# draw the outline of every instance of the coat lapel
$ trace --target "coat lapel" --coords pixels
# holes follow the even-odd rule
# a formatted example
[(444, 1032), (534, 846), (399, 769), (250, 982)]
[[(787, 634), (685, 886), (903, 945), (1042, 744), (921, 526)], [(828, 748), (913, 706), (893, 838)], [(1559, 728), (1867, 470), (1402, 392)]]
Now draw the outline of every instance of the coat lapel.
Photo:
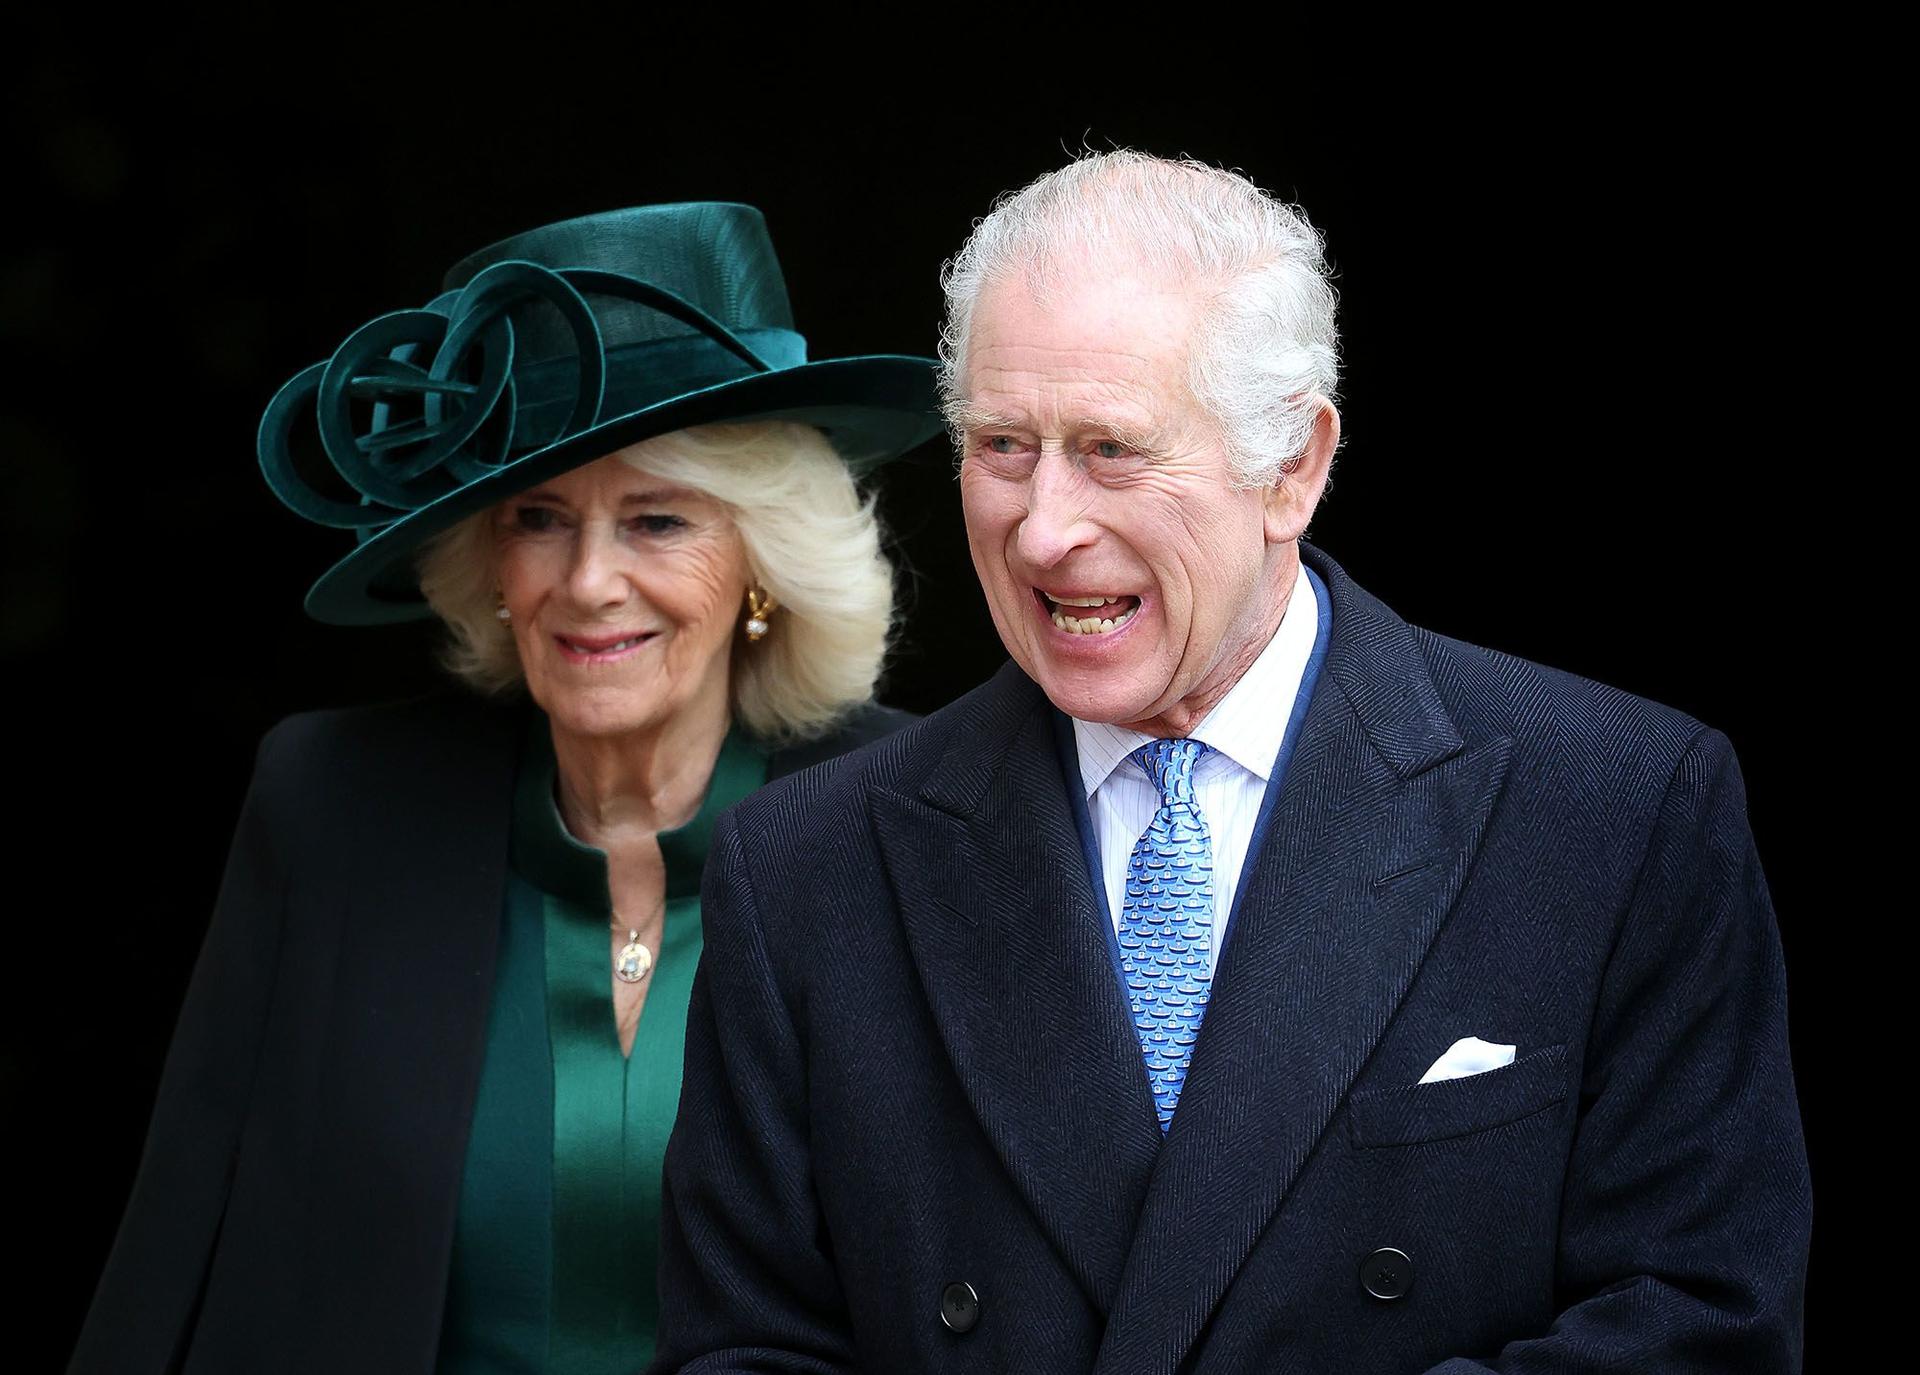
[(967, 1099), (1016, 1185), (1099, 1312), (1112, 1304), (1161, 1140), (1139, 1051), (1084, 863), (1043, 695), (1010, 664), (955, 724), (947, 756), (916, 791), (873, 794), (872, 818), (932, 1015)]
[(1501, 738), (1468, 749), (1445, 711), (1409, 628), (1315, 551), (1308, 559), (1328, 584), (1334, 617), (1328, 653), (1260, 848), (1252, 854), (1179, 1107), (1155, 1167), (1096, 1369), (1114, 1372), (1173, 1371), (1184, 1360), (1243, 1261), (1279, 1207), (1414, 979), (1465, 878), (1504, 779), (1509, 742)]

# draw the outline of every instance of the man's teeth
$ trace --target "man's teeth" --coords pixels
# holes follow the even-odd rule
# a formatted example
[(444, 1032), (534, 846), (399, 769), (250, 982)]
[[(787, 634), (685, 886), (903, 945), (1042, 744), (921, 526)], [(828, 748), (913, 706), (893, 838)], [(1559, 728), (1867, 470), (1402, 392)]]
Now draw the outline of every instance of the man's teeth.
[(1139, 609), (1137, 600), (1119, 615), (1111, 618), (1073, 618), (1058, 608), (1063, 606), (1094, 607), (1108, 605), (1119, 598), (1050, 598), (1055, 608), (1051, 613), (1052, 622), (1063, 631), (1076, 634), (1100, 634), (1110, 632), (1127, 623)]

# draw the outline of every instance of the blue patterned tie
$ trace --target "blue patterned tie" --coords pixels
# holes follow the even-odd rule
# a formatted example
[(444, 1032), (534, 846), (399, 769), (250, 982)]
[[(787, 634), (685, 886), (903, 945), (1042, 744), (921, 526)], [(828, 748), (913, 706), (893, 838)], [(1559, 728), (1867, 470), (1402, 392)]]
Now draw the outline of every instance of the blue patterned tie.
[(1148, 773), (1161, 795), (1161, 803), (1130, 855), (1119, 929), (1119, 946), (1133, 1016), (1163, 1132), (1170, 1126), (1196, 1041), (1209, 990), (1214, 901), (1212, 840), (1207, 822), (1195, 803), (1194, 768), (1211, 747), (1191, 739), (1158, 740), (1128, 755)]

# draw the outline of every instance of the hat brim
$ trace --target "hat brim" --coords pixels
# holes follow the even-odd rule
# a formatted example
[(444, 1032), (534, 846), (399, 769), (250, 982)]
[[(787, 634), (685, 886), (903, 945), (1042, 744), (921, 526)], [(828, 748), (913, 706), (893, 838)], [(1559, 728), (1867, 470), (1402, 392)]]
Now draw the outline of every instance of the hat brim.
[(691, 426), (726, 421), (783, 419), (820, 427), (856, 476), (924, 444), (941, 431), (933, 360), (903, 356), (877, 355), (815, 362), (735, 379), (602, 422), (525, 456), (414, 511), (365, 540), (318, 579), (305, 597), (306, 613), (323, 622), (344, 625), (386, 624), (421, 618), (431, 611), (420, 592), (413, 562), (421, 544), (465, 518), (530, 487), (640, 441)]

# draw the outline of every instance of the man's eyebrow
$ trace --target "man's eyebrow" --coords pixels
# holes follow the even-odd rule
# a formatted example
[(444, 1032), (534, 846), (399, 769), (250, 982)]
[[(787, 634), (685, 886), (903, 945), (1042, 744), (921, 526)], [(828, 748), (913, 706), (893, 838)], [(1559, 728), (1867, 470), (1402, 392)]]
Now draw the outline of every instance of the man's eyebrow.
[(1168, 434), (1161, 427), (1136, 425), (1124, 421), (1094, 417), (1074, 421), (1069, 431), (1076, 434), (1101, 434), (1131, 450), (1146, 456), (1157, 456), (1165, 453), (1170, 446)]
[(950, 425), (959, 430), (965, 431), (994, 428), (1007, 429), (1018, 429), (1024, 426), (1024, 421), (1009, 415), (993, 411), (970, 401), (960, 400), (949, 403), (944, 409), (946, 417)]
[[(1142, 454), (1153, 455), (1164, 453), (1168, 446), (1168, 437), (1162, 429), (1152, 426), (1143, 426), (1114, 418), (1090, 414), (1072, 417), (1065, 425), (1066, 433), (1074, 435), (1101, 434)], [(962, 432), (997, 429), (1024, 430), (1030, 426), (1024, 418), (995, 411), (968, 401), (956, 401), (946, 407), (946, 416), (950, 425)]]

